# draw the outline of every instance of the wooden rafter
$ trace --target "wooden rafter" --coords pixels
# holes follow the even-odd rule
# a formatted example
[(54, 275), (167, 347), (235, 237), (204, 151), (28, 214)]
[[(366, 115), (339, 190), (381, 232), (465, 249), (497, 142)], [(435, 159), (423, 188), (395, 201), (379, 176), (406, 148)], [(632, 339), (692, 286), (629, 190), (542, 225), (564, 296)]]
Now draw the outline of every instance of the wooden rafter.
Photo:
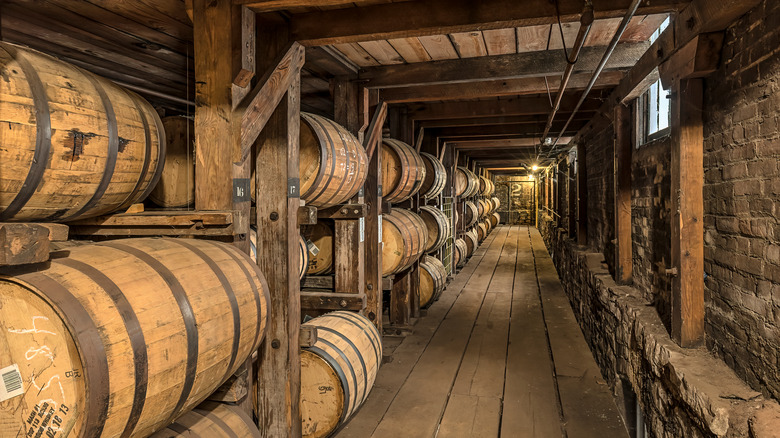
[[(549, 50), (514, 54), (396, 65), (365, 68), (358, 77), (365, 82), (368, 88), (385, 88), (406, 86), (471, 82), (561, 75), (566, 67), (566, 56), (563, 50)], [(606, 66), (606, 70), (627, 69), (632, 67), (648, 48), (648, 42), (624, 43), (618, 45)], [(604, 53), (604, 47), (588, 47), (583, 49), (577, 62), (575, 72), (588, 72), (595, 68)]]
[[(478, 101), (464, 101), (440, 103), (430, 103), (414, 105), (410, 105), (409, 117), (415, 121), (428, 120), (461, 119), (490, 116), (524, 116), (542, 114), (547, 114), (551, 108), (548, 96), (525, 96), (520, 98)], [(578, 96), (565, 96), (562, 102), (560, 112), (565, 113), (570, 112), (576, 103)], [(585, 112), (597, 110), (602, 104), (598, 99), (586, 101), (579, 111)]]
[[(444, 84), (391, 88), (381, 90), (381, 95), (384, 100), (390, 103), (400, 103), (457, 100), (516, 95), (529, 95), (546, 93), (548, 89), (553, 90), (558, 88), (560, 84), (560, 77), (556, 75), (547, 78), (543, 77), (535, 77), (501, 80), (494, 80), (471, 82), (465, 88), (462, 83), (454, 84)], [(624, 76), (621, 71), (610, 71), (602, 74), (594, 86), (596, 89), (616, 86)], [(585, 89), (591, 75), (583, 73), (572, 76), (567, 87), (569, 91)]]
[[(544, 0), (528, 0), (524, 1), (508, 0), (418, 0), (406, 2), (398, 2), (354, 8), (322, 11), (293, 15), (290, 20), (293, 39), (305, 45), (320, 45), (430, 35), (437, 35), (476, 30), (499, 29), (546, 24), (553, 24), (556, 20), (556, 11), (554, 3)], [(631, 0), (594, 0), (595, 19), (619, 17), (624, 15)], [(677, 11), (688, 2), (679, 0), (658, 0), (641, 6), (638, 11), (639, 15)], [(576, 21), (582, 10), (582, 0), (558, 0), (562, 21)]]

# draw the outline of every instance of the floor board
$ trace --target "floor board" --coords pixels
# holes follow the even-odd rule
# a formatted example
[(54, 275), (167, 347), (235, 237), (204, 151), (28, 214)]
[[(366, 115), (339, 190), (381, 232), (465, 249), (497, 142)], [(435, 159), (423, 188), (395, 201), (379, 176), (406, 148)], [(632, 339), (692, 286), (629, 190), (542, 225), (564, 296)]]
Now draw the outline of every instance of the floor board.
[(414, 332), (403, 340), (386, 360), (379, 372), (375, 386), (363, 407), (335, 436), (339, 438), (401, 438), (540, 437), (597, 438), (628, 437), (608, 388), (603, 381), (559, 282), (557, 273), (536, 229), (523, 226), (500, 226), (493, 231), (447, 288), (441, 297), (414, 326)]

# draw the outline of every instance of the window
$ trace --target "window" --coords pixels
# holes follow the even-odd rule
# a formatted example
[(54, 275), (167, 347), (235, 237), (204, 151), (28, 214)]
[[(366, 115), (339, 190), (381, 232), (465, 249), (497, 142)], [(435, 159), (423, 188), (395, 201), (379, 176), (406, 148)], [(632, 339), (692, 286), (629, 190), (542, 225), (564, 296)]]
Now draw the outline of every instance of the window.
[[(640, 143), (643, 144), (668, 134), (670, 121), (670, 101), (671, 95), (670, 91), (663, 89), (660, 79), (650, 86), (648, 90), (639, 98), (638, 103), (640, 118), (638, 126)], [(650, 41), (652, 44), (669, 25), (669, 18), (667, 17), (650, 37)]]

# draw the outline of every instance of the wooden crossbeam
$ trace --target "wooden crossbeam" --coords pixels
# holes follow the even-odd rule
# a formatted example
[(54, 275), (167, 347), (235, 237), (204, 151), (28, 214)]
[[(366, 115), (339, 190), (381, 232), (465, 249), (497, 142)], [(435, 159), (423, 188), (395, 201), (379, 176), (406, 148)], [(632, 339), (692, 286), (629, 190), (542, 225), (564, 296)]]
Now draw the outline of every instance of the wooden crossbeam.
[[(474, 99), (488, 97), (541, 94), (557, 89), (560, 85), (560, 79), (559, 74), (551, 77), (532, 77), (513, 79), (470, 82), (467, 87), (460, 83), (456, 84), (439, 84), (381, 89), (380, 94), (387, 103), (401, 103)], [(617, 86), (623, 76), (622, 71), (609, 71), (602, 74), (594, 85), (595, 89)], [(590, 79), (590, 74), (574, 74), (568, 83), (567, 91), (583, 90)]]
[(615, 134), (614, 179), (614, 212), (616, 245), (615, 246), (615, 279), (618, 284), (630, 284), (632, 280), (633, 262), (631, 213), (631, 173), (632, 153), (634, 146), (632, 132), (633, 121), (631, 108), (621, 104), (616, 107), (614, 113)]
[(285, 10), (294, 8), (311, 7), (336, 7), (340, 6), (347, 7), (355, 5), (359, 6), (364, 5), (369, 5), (375, 3), (373, 0), (233, 0), (233, 4), (243, 5), (258, 13), (264, 13)]
[(281, 54), (274, 63), (275, 67), (267, 71), (260, 80), (258, 84), (242, 101), (237, 110), (241, 112), (241, 158), (248, 156), (252, 146), (292, 83), (298, 75), (305, 59), (305, 48), (293, 41)]
[[(541, 134), (543, 130), (543, 125), (521, 124), (506, 124), (504, 125), (489, 125), (442, 128), (434, 131), (429, 131), (428, 135), (446, 139), (475, 137), (518, 136), (534, 136), (538, 138)], [(567, 130), (575, 132), (584, 123), (580, 122), (575, 125), (571, 125)], [(559, 129), (563, 128), (564, 120), (556, 123), (552, 126)]]
[[(321, 11), (291, 15), (290, 22), (293, 39), (305, 45), (320, 45), (428, 35), (439, 35), (464, 31), (507, 28), (556, 23), (556, 5), (546, 0), (527, 0), (523, 1), (509, 0), (417, 0), (405, 2), (397, 2), (354, 8)], [(622, 17), (631, 2), (627, 0), (594, 0), (595, 19)], [(656, 0), (648, 4), (644, 1), (638, 11), (639, 15), (678, 11), (687, 2), (679, 0)], [(577, 21), (582, 10), (582, 0), (558, 0), (562, 21)]]
[[(429, 120), (437, 120), (497, 116), (525, 116), (543, 114), (548, 114), (551, 108), (550, 101), (547, 96), (522, 96), (524, 97), (497, 100), (475, 101), (464, 101), (437, 103), (414, 104), (410, 105), (409, 117), (414, 121)], [(570, 112), (574, 107), (579, 96), (575, 95), (564, 96), (560, 107), (563, 113)], [(602, 105), (598, 99), (586, 100), (580, 109), (581, 112), (595, 111)]]
[[(505, 148), (510, 147), (532, 147), (539, 144), (539, 138), (519, 138), (517, 139), (487, 140), (465, 141), (457, 141), (448, 143), (455, 146), (456, 150), (473, 149)], [(558, 144), (567, 144), (571, 139), (571, 137), (562, 137)]]
[(369, 160), (373, 157), (373, 154), (377, 146), (377, 142), (381, 139), (382, 130), (387, 114), (388, 106), (386, 102), (380, 102), (372, 118), (364, 138), (364, 147), (366, 150)]
[[(567, 65), (566, 56), (563, 50), (549, 50), (483, 57), (370, 67), (361, 71), (359, 77), (370, 88), (382, 88), (415, 86), (435, 84), (453, 84), (476, 81), (488, 81), (551, 76), (561, 76)], [(631, 68), (649, 47), (647, 41), (638, 43), (623, 43), (617, 46), (606, 66), (606, 71)], [(591, 71), (597, 66), (604, 52), (604, 47), (586, 47), (581, 52), (575, 67), (575, 73)], [(543, 82), (534, 86), (545, 91)], [(460, 93), (469, 92), (468, 88), (460, 87)], [(589, 76), (582, 81), (587, 83)]]

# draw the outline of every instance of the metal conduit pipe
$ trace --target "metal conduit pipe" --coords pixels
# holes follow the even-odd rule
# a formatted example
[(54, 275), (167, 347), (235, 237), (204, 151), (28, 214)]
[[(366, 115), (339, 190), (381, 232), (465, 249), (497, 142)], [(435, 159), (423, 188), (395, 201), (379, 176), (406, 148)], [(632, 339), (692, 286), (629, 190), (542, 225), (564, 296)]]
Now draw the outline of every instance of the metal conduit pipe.
[(594, 85), (614, 50), (632, 18), (635, 14), (642, 0), (633, 0), (619, 26), (600, 62), (594, 72), (587, 86), (583, 92), (580, 99), (560, 133), (551, 145), (550, 150), (552, 150), (561, 138)]
[[(557, 96), (546, 124), (542, 138), (546, 138), (551, 128), (555, 116), (558, 110), (569, 81), (574, 69), (577, 60), (594, 21), (593, 6), (591, 1), (586, 1), (580, 20), (580, 27), (574, 44), (571, 53), (567, 55), (567, 65), (563, 74)], [(565, 48), (565, 40), (563, 43)]]
[(144, 95), (155, 97), (175, 103), (183, 105), (195, 107), (195, 103), (191, 101), (174, 96), (161, 92), (153, 90), (143, 87), (119, 81), (114, 80), (113, 82), (122, 87), (126, 88), (135, 92), (139, 94)]

